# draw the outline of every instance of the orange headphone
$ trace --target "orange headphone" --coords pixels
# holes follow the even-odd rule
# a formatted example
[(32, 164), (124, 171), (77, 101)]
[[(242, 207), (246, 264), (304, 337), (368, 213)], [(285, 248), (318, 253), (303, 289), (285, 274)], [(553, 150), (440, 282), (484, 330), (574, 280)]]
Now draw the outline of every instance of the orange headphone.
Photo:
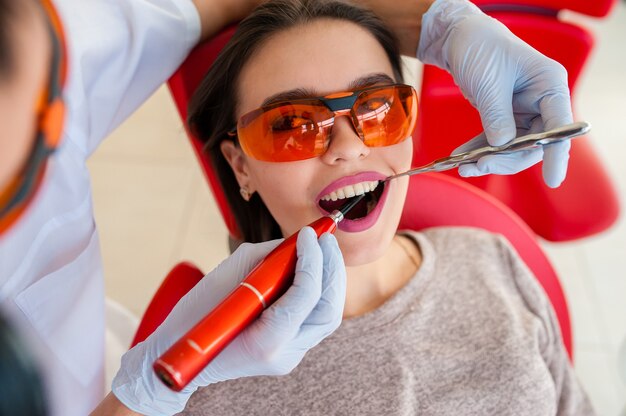
[(41, 4), (46, 16), (52, 49), (49, 80), (36, 105), (37, 125), (36, 137), (30, 154), (24, 166), (16, 176), (4, 189), (0, 189), (0, 235), (18, 220), (25, 211), (42, 183), (49, 156), (57, 149), (61, 141), (65, 112), (65, 105), (62, 98), (63, 89), (66, 81), (67, 69), (67, 54), (62, 24), (55, 9), (50, 0), (41, 0)]

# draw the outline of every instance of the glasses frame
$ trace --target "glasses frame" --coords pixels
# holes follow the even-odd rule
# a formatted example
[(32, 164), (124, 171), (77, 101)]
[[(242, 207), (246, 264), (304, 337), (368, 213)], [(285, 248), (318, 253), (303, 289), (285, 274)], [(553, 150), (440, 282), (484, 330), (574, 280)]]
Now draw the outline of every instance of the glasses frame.
[[(396, 83), (394, 84), (376, 85), (352, 91), (338, 92), (323, 96), (280, 101), (263, 106), (249, 112), (241, 116), (235, 126), (226, 133), (231, 137), (237, 137), (241, 145), (241, 137), (239, 130), (244, 123), (254, 120), (264, 113), (279, 107), (289, 105), (300, 105), (323, 106), (327, 108), (333, 115), (328, 125), (320, 126), (328, 130), (328, 136), (337, 117), (345, 116), (349, 118), (354, 129), (361, 140), (365, 141), (365, 136), (355, 111), (354, 106), (361, 95), (366, 93), (389, 88), (409, 89), (411, 94), (415, 100), (415, 111), (413, 115), (413, 125), (411, 131), (415, 126), (417, 118), (417, 94), (415, 90), (411, 85)], [(247, 153), (244, 146), (241, 146), (244, 152), (253, 158), (255, 157)], [(319, 155), (309, 157), (311, 158), (319, 156)]]

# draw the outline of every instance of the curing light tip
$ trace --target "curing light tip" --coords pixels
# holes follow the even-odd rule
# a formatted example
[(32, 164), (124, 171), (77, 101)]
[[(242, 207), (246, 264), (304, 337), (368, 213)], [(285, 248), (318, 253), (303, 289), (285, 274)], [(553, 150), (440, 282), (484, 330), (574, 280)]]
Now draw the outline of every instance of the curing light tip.
[(349, 202), (339, 209), (339, 210), (344, 216), (360, 201), (364, 198), (366, 194), (365, 193), (351, 199)]

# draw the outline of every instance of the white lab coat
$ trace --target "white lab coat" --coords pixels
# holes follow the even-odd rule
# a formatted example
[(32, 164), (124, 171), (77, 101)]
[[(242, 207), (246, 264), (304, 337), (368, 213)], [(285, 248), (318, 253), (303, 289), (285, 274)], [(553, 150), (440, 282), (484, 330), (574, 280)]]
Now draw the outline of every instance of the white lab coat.
[[(69, 80), (65, 93), (68, 109), (62, 145), (49, 164), (44, 184), (31, 208), (20, 222), (0, 239), (0, 308), (29, 332), (40, 336), (41, 343), (36, 348), (45, 358), (45, 373), (53, 415), (87, 415), (101, 401), (105, 390), (103, 372), (104, 350), (104, 288), (97, 228), (94, 222), (90, 180), (85, 161), (103, 139), (156, 90), (180, 64), (200, 36), (200, 20), (191, 0), (56, 0), (55, 3), (63, 21), (69, 48)], [(131, 262), (133, 253), (127, 253)]]

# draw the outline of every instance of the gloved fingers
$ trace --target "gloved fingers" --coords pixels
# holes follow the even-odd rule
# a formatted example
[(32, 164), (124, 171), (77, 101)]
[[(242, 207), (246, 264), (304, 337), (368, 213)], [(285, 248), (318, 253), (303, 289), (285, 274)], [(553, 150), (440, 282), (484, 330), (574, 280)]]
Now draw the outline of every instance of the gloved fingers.
[[(301, 361), (307, 351), (315, 346), (340, 326), (343, 313), (343, 307), (345, 302), (346, 284), (345, 265), (335, 237), (330, 234), (324, 234), (319, 240), (319, 246), (323, 258), (320, 293), (320, 297), (308, 315), (304, 319), (299, 328), (292, 324), (293, 328), (297, 329), (297, 334), (292, 336), (286, 335), (276, 337), (279, 342), (272, 346), (264, 345), (266, 353), (263, 358), (266, 373), (279, 374), (287, 374)], [(271, 319), (275, 328), (279, 325), (284, 326), (275, 319)], [(311, 244), (315, 240), (307, 241), (302, 240), (305, 245)], [(305, 247), (301, 252), (299, 246), (299, 253), (310, 250)], [(292, 321), (299, 321), (297, 315)], [(309, 269), (309, 264), (302, 267)], [(315, 237), (314, 233), (310, 233)]]
[(256, 347), (262, 354), (265, 359), (279, 350), (296, 336), (305, 320), (318, 303), (322, 292), (323, 255), (315, 233), (310, 227), (304, 227), (299, 233), (297, 241), (297, 257), (296, 270), (293, 283), (284, 295), (279, 298), (276, 302), (263, 312), (259, 319), (250, 327), (253, 331)]
[[(554, 129), (573, 122), (570, 97), (566, 82), (566, 73), (564, 74), (565, 80), (561, 83), (564, 85), (556, 91), (543, 97), (539, 104), (544, 125), (546, 130)], [(546, 185), (552, 188), (556, 188), (562, 183), (566, 176), (571, 144), (569, 140), (544, 147), (543, 177)]]
[(287, 374), (300, 362), (307, 349), (294, 341), (303, 323), (319, 301), (322, 289), (323, 255), (315, 233), (309, 226), (300, 231), (297, 241), (297, 261), (294, 282), (284, 295), (262, 313), (260, 317), (241, 333), (211, 364), (205, 372), (207, 380), (220, 380), (253, 375), (274, 375)]
[(208, 275), (217, 275), (221, 277), (238, 278), (238, 283), (266, 256), (284, 240), (278, 239), (265, 242), (252, 244), (253, 243), (244, 243), (239, 246), (232, 255), (219, 264), (217, 268)]
[(475, 150), (481, 147), (488, 146), (489, 144), (487, 141), (485, 132), (484, 131), (473, 138), (452, 151), (451, 155), (454, 155), (470, 151)]
[[(569, 94), (566, 88), (564, 93), (556, 95), (554, 94), (543, 98), (539, 103), (543, 113), (530, 118), (526, 115), (520, 113), (518, 125), (531, 126), (525, 131), (521, 131), (518, 127), (518, 135), (537, 133), (553, 129), (572, 122), (571, 110), (569, 102)], [(552, 188), (556, 188), (562, 183), (566, 176), (571, 144), (569, 140), (560, 143), (556, 143), (548, 146), (544, 146), (544, 150), (542, 170), (545, 184)]]
[[(543, 127), (542, 120), (539, 114), (530, 114), (521, 112), (519, 113), (514, 113), (514, 120), (516, 128), (514, 136), (511, 138), (515, 138), (524, 135), (543, 131)], [(484, 131), (473, 138), (455, 149), (451, 153), (452, 156), (460, 153), (472, 151), (485, 146), (491, 146), (487, 139), (486, 132)]]
[(486, 156), (480, 159), (474, 164), (461, 165), (458, 170), (460, 176), (467, 177), (471, 177), (480, 176), (488, 174), (496, 174), (505, 175), (514, 174), (526, 169), (542, 160), (543, 154), (542, 148), (529, 150), (521, 151), (509, 154), (495, 155)]
[(539, 107), (542, 119), (546, 130), (554, 129), (573, 122), (573, 118), (570, 95), (567, 83), (567, 72), (561, 65), (555, 62), (555, 71), (553, 79), (560, 80), (542, 96), (539, 102)]
[[(477, 163), (460, 166), (458, 170), (460, 176), (467, 177), (481, 176), (487, 174), (501, 174), (503, 175), (514, 174), (526, 169), (540, 161), (543, 156), (542, 149), (534, 149), (527, 151), (519, 151), (511, 154), (486, 156), (480, 159)], [(524, 115), (516, 118), (519, 119), (516, 137), (543, 131), (543, 123), (541, 117), (537, 116)], [(483, 145), (487, 145), (482, 133), (472, 140), (476, 140), (478, 145), (483, 140)]]
[(476, 101), (476, 106), (480, 114), (481, 120), (486, 138), (489, 144), (493, 146), (498, 146), (506, 143), (514, 138), (516, 134), (516, 124), (513, 109), (513, 83), (504, 78), (498, 87), (493, 86), (489, 92), (483, 92)]
[(571, 145), (570, 139), (562, 142), (552, 144), (544, 147), (544, 160), (542, 168), (543, 177), (546, 185), (552, 188), (558, 187), (564, 180), (566, 176), (569, 157), (569, 152)]
[(319, 301), (302, 326), (297, 337), (298, 343), (308, 350), (316, 345), (341, 325), (346, 295), (346, 273), (342, 255), (335, 237), (328, 233), (321, 236), (319, 240), (324, 259), (322, 293)]
[(195, 297), (195, 301), (200, 301), (202, 298), (203, 303), (208, 304), (207, 299), (221, 299), (233, 290), (262, 259), (272, 250), (278, 246), (283, 240), (279, 239), (266, 242), (254, 244), (250, 243), (244, 243), (240, 245), (234, 253), (219, 264), (214, 270), (207, 274), (189, 294)]
[(244, 243), (230, 256), (220, 263), (216, 268), (201, 279), (199, 283), (188, 292), (177, 304), (165, 321), (173, 330), (182, 334), (211, 310), (236, 287), (255, 266), (272, 250), (283, 241), (281, 239), (256, 244)]
[(313, 312), (307, 319), (305, 323), (322, 324), (327, 324), (331, 326), (333, 331), (341, 323), (346, 296), (346, 270), (342, 255), (337, 240), (334, 235), (327, 233), (322, 235), (319, 241), (323, 256), (323, 261), (322, 292), (320, 300)]

